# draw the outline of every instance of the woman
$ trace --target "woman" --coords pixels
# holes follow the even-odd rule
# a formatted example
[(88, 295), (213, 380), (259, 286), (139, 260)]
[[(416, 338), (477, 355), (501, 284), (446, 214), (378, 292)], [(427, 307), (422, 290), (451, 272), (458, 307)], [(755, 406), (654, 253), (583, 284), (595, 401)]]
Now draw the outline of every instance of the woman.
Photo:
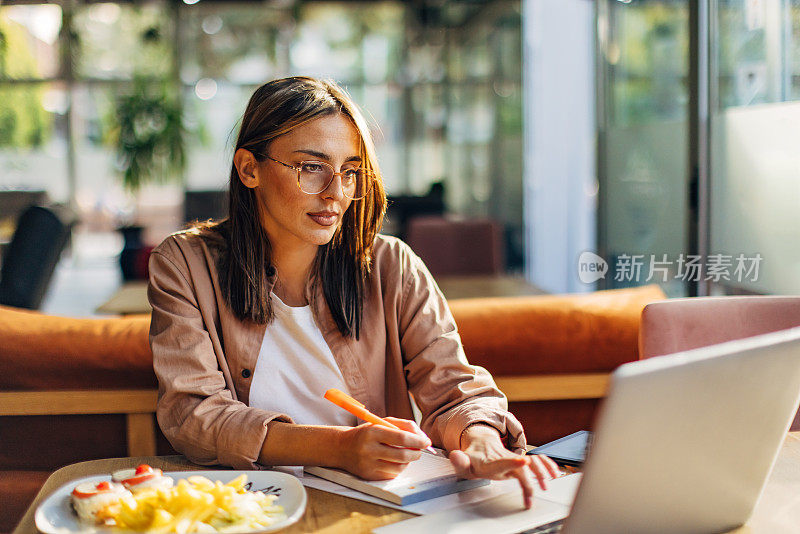
[[(401, 241), (377, 234), (387, 205), (374, 148), (365, 119), (346, 93), (335, 84), (303, 76), (268, 82), (254, 93), (244, 113), (231, 169), (228, 219), (169, 236), (151, 255), (149, 296), (153, 309), (150, 338), (160, 389), (157, 420), (174, 447), (199, 464), (224, 464), (244, 470), (262, 465), (318, 465), (341, 468), (368, 479), (393, 478), (431, 442), (450, 451), (450, 459), (461, 476), (499, 479), (513, 477), (521, 481), (526, 507), (531, 505), (534, 476), (543, 488), (545, 478), (558, 472), (549, 458), (517, 455), (525, 443), (521, 425), (507, 410), (506, 401), (485, 369), (468, 366), (449, 307), (420, 259)], [(362, 423), (321, 397), (332, 386), (348, 392), (375, 414), (387, 416), (401, 431)], [(409, 392), (421, 412), (421, 430), (414, 422)]]

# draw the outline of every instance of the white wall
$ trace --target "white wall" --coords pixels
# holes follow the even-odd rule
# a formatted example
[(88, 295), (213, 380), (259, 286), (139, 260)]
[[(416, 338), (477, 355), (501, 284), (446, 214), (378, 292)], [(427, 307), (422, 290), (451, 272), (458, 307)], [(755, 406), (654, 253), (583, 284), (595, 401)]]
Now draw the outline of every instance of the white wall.
[(523, 0), (523, 67), (524, 133), (524, 206), (526, 233), (526, 278), (550, 293), (591, 291), (594, 286), (584, 284), (578, 279), (577, 262), (581, 252), (595, 249), (597, 189), (595, 154), (594, 2), (590, 0)]

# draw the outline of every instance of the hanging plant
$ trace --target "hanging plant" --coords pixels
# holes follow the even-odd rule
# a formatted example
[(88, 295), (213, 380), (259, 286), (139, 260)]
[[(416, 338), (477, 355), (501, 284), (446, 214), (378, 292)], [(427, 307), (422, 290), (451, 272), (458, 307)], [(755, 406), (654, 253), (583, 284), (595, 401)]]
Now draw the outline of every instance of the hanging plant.
[(118, 169), (121, 173), (122, 183), (127, 190), (134, 192), (147, 183), (163, 183), (181, 180), (186, 164), (186, 150), (187, 130), (184, 123), (182, 106), (177, 92), (165, 81), (154, 81), (134, 76), (131, 92), (117, 96), (114, 103), (113, 121), (115, 126), (110, 133), (109, 139), (116, 152)]

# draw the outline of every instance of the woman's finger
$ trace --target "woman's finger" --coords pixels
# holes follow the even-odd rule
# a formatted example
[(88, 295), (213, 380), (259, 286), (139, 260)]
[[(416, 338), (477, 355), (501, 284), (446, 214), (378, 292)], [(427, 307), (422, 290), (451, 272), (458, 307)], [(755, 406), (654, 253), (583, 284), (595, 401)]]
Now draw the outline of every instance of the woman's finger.
[(530, 469), (527, 469), (528, 472), (532, 471), (538, 481), (539, 485), (542, 490), (546, 490), (547, 488), (545, 480), (545, 473), (548, 471), (545, 467), (542, 459), (536, 455), (531, 455), (533, 456), (528, 456), (529, 464)]
[(389, 446), (417, 449), (423, 449), (430, 445), (430, 441), (425, 437), (419, 435), (405, 430), (398, 430), (374, 424), (370, 430), (379, 442)]
[(407, 464), (400, 464), (379, 460), (375, 460), (377, 461), (364, 471), (359, 474), (362, 478), (369, 480), (387, 480), (396, 478), (407, 466)]
[(558, 478), (562, 473), (559, 467), (552, 459), (545, 455), (536, 455), (541, 459), (547, 469), (548, 473), (554, 478)]
[(397, 463), (389, 461), (379, 460), (378, 461), (380, 471), (389, 476), (386, 478), (395, 478), (407, 467), (408, 463)]
[(521, 456), (515, 456), (488, 461), (477, 464), (473, 464), (473, 472), (475, 476), (483, 478), (500, 479), (505, 479), (512, 475), (513, 471), (525, 466), (529, 463), (527, 459)]
[(412, 448), (404, 448), (384, 445), (380, 443), (380, 446), (376, 448), (374, 453), (372, 456), (373, 458), (395, 463), (406, 464), (418, 460), (422, 454), (421, 450)]
[(529, 469), (526, 467), (521, 469), (517, 469), (511, 472), (511, 476), (512, 476), (518, 479), (522, 490), (524, 506), (527, 509), (531, 508), (533, 501), (534, 490), (533, 486), (532, 477)]
[(454, 450), (450, 453), (449, 458), (455, 470), (458, 477), (463, 478), (474, 478), (471, 471), (471, 462), (469, 456), (460, 450)]
[(405, 431), (411, 432), (418, 435), (422, 437), (430, 442), (430, 438), (426, 435), (416, 423), (416, 422), (410, 420), (402, 419), (391, 417), (386, 417), (385, 419), (401, 429)]

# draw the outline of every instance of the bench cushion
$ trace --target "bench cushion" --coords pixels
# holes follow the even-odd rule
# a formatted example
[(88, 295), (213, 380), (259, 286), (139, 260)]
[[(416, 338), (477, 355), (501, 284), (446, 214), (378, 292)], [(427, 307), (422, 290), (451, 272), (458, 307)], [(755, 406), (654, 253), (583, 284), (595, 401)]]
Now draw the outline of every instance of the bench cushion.
[(156, 388), (157, 383), (152, 366), (152, 354), (148, 343), (149, 315), (119, 318), (85, 319), (50, 316), (35, 312), (0, 306), (0, 389), (9, 390), (129, 389)]

